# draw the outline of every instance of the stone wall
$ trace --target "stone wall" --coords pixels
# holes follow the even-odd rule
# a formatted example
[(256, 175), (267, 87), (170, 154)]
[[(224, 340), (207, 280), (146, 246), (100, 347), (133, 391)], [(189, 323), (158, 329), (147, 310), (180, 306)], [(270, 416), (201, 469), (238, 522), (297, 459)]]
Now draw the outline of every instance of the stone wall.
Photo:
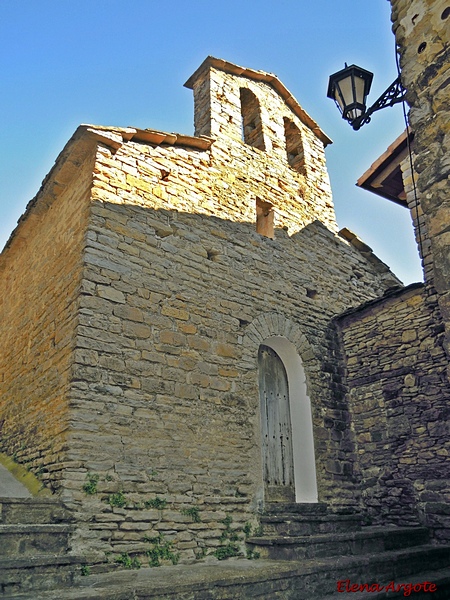
[(420, 284), (415, 284), (403, 290), (345, 315), (337, 320), (345, 351), (350, 410), (352, 414), (352, 427), (355, 434), (361, 482), (362, 504), (373, 524), (391, 522), (401, 525), (419, 522), (431, 527), (437, 540), (448, 540), (450, 536), (448, 503), (450, 491), (448, 458), (450, 442), (447, 428), (450, 387), (446, 378), (447, 361), (443, 345), (443, 328), (436, 295)]
[[(80, 127), (34, 204), (46, 217), (30, 235), (31, 211), (18, 228), (30, 242), (36, 240), (36, 252), (18, 257), (5, 253), (5, 265), (21, 274), (19, 296), (45, 300), (51, 320), (34, 311), (35, 302), (22, 309), (51, 345), (51, 327), (64, 337), (54, 354), (33, 354), (28, 379), (13, 369), (14, 383), (9, 383), (12, 407), (24, 392), (28, 394), (21, 422), (41, 420), (48, 450), (19, 433), (20, 444), (45, 454), (45, 464), (56, 461), (50, 445), (64, 449), (53, 468), (62, 500), (73, 509), (79, 523), (73, 550), (113, 553), (115, 557), (149, 551), (189, 561), (215, 551), (233, 553), (250, 525), (254, 526), (264, 501), (257, 365), (258, 346), (274, 335), (288, 341), (302, 360), (312, 409), (319, 501), (357, 508), (354, 437), (342, 379), (339, 343), (330, 320), (343, 311), (381, 295), (398, 281), (353, 233), (338, 236), (324, 156), (327, 138), (275, 77), (258, 72), (230, 73), (228, 68), (201, 69), (195, 77), (196, 123), (209, 123), (209, 129), (196, 132), (214, 134), (218, 139), (192, 138), (147, 130)], [(273, 239), (256, 233), (257, 211), (269, 205), (274, 221)], [(261, 129), (242, 140), (237, 102), (242, 95), (251, 110), (245, 125)], [(43, 393), (36, 383), (35, 368), (54, 374)], [(81, 167), (82, 157), (90, 157), (95, 142), (95, 163)], [(68, 248), (62, 243), (73, 230), (73, 243)], [(26, 343), (17, 352), (26, 357)], [(10, 249), (21, 237), (16, 233)], [(18, 318), (8, 313), (14, 325)]]
[[(370, 298), (375, 298), (398, 281), (379, 260), (369, 261), (360, 251), (319, 222), (320, 209), (294, 196), (294, 183), (303, 177), (276, 160), (240, 142), (227, 151), (227, 141), (217, 140), (209, 152), (176, 145), (162, 146), (130, 142), (112, 150), (99, 145), (94, 174), (91, 213), (87, 237), (72, 395), (70, 448), (62, 498), (76, 510), (82, 523), (78, 543), (94, 550), (135, 553), (148, 548), (147, 539), (162, 533), (184, 560), (191, 560), (227, 543), (226, 515), (242, 537), (245, 522), (254, 523), (263, 501), (257, 362), (258, 344), (272, 335), (283, 336), (294, 344), (304, 364), (312, 404), (320, 501), (354, 507), (358, 502), (354, 473), (354, 447), (340, 374), (337, 341), (329, 324), (331, 317)], [(274, 240), (255, 233), (255, 196), (269, 200), (277, 213)], [(298, 233), (288, 236), (291, 215)]]
[(427, 272), (428, 281), (434, 285), (438, 293), (438, 299), (446, 330), (445, 346), (450, 357), (450, 232), (450, 213), (448, 187), (448, 178), (450, 171), (450, 137), (448, 131), (449, 113), (448, 86), (449, 38), (448, 33), (450, 13), (450, 7), (447, 0), (391, 0), (393, 28), (399, 48), (403, 84), (407, 90), (407, 100), (410, 107), (410, 124), (415, 134), (414, 149), (415, 156), (414, 167), (417, 174), (417, 186), (431, 246), (432, 266)]
[(75, 153), (66, 152), (57, 164), (35, 200), (31, 202), (0, 257), (0, 273), (2, 281), (2, 292), (0, 296), (0, 318), (2, 334), (0, 358), (0, 430), (1, 450), (34, 471), (42, 481), (54, 489), (58, 488), (65, 455), (68, 424), (68, 390), (70, 382), (82, 265), (83, 240), (87, 224), (93, 155), (80, 145)]
[(414, 172), (414, 181), (413, 178), (413, 171), (411, 168), (411, 159), (409, 155), (402, 162), (400, 166), (401, 168), (404, 188), (406, 193), (406, 201), (411, 217), (417, 246), (421, 260), (424, 276), (424, 280), (431, 284), (433, 280), (433, 257), (431, 251), (431, 240), (428, 233), (427, 225), (420, 201), (420, 196), (417, 189), (417, 176)]

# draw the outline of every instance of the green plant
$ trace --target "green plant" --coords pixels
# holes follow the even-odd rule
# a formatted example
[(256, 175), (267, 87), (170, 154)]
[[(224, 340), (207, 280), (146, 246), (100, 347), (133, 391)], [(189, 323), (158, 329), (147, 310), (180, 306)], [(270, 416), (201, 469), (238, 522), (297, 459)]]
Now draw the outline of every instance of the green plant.
[(162, 498), (156, 497), (156, 498), (145, 501), (144, 504), (145, 507), (148, 508), (160, 509), (161, 510), (165, 508), (167, 504), (167, 500)]
[(124, 492), (118, 492), (110, 495), (107, 500), (111, 507), (115, 507), (122, 508), (127, 505), (127, 500), (123, 493)]
[(202, 547), (201, 549), (200, 547), (196, 553), (196, 556), (197, 560), (200, 560), (204, 558), (207, 554), (207, 549), (206, 547)]
[(237, 532), (231, 529), (232, 517), (228, 515), (221, 522), (225, 525), (225, 529), (222, 533), (220, 539), (222, 541), (228, 540), (232, 542), (234, 541), (238, 541), (239, 540), (239, 536)]
[(171, 561), (174, 566), (179, 562), (179, 554), (175, 554), (172, 550), (173, 545), (172, 542), (164, 540), (164, 536), (161, 534), (154, 538), (145, 537), (143, 540), (150, 543), (154, 546), (145, 552), (149, 560), (149, 567), (157, 567), (161, 566), (161, 560), (166, 560)]
[(260, 558), (260, 553), (251, 549), (248, 549), (246, 553), (246, 558), (249, 560), (255, 560)]
[(88, 495), (93, 495), (98, 492), (97, 491), (97, 486), (99, 479), (99, 475), (90, 473), (88, 472), (86, 476), (87, 481), (86, 482), (83, 486), (83, 491)]
[(81, 576), (89, 576), (90, 574), (90, 567), (87, 565), (82, 565), (81, 568)]
[(122, 565), (124, 568), (129, 569), (140, 569), (141, 565), (141, 563), (137, 557), (131, 558), (128, 553), (123, 553), (115, 559), (115, 562)]
[(263, 534), (263, 527), (264, 526), (260, 525), (254, 529), (252, 534), (254, 538), (255, 537), (261, 537)]
[(201, 522), (201, 520), (199, 512), (200, 512), (198, 507), (189, 507), (191, 508), (183, 509), (181, 510), (181, 514), (191, 517), (193, 522), (197, 523)]
[(227, 515), (221, 522), (225, 525), (226, 529), (230, 529), (229, 528), (232, 522), (232, 517), (229, 515)]
[(219, 547), (212, 554), (219, 560), (224, 560), (228, 558), (238, 556), (240, 552), (238, 545), (232, 543), (228, 543), (227, 545)]
[[(239, 546), (235, 543), (240, 539), (239, 537), (238, 530), (234, 530), (231, 528), (232, 520), (232, 516), (228, 515), (221, 521), (225, 526), (225, 528), (221, 535), (220, 540), (223, 542), (227, 542), (226, 544), (217, 548), (212, 554), (219, 560), (224, 560), (228, 558), (241, 555)], [(244, 529), (247, 529), (244, 525)]]
[(252, 531), (252, 527), (250, 523), (246, 522), (243, 528), (243, 532), (245, 536), (246, 540), (249, 536), (250, 537)]

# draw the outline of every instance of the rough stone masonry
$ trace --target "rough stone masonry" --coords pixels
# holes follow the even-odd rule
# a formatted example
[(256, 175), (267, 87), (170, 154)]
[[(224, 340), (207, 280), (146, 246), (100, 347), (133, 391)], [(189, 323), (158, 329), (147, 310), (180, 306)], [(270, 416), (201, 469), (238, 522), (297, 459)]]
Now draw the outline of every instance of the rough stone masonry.
[(450, 214), (449, 201), (450, 143), (448, 114), (450, 105), (448, 85), (449, 44), (450, 40), (449, 31), (450, 6), (447, 0), (392, 0), (392, 21), (399, 52), (403, 84), (407, 91), (407, 100), (410, 107), (409, 119), (415, 135), (414, 148), (414, 169), (417, 179), (417, 191), (420, 199), (419, 214), (423, 214), (424, 226), (428, 233), (425, 240), (425, 260), (430, 253), (432, 260), (425, 261), (427, 282), (433, 285), (438, 294), (438, 300), (445, 324), (445, 345), (450, 358), (450, 266), (449, 239)]
[[(337, 506), (359, 508), (361, 437), (357, 426), (352, 428), (344, 359), (333, 317), (381, 296), (399, 281), (355, 235), (338, 236), (324, 154), (329, 139), (275, 76), (209, 57), (187, 82), (195, 97), (195, 137), (129, 128), (80, 127), (68, 143), (10, 239), (0, 259), (2, 338), (1, 450), (25, 464), (73, 510), (78, 523), (73, 549), (128, 557), (157, 546), (165, 548), (167, 557), (191, 561), (243, 540), (248, 527), (255, 527), (270, 492), (264, 482), (257, 358), (259, 346), (280, 339), (304, 368), (313, 431), (318, 500)], [(301, 424), (293, 423), (292, 438)]]
[[(421, 250), (425, 274), (424, 307), (419, 302), (416, 309), (411, 311), (411, 325), (424, 309), (426, 314), (432, 304), (437, 303), (434, 319), (430, 319), (428, 327), (428, 343), (437, 357), (442, 346), (446, 351), (441, 368), (435, 370), (429, 365), (434, 375), (428, 386), (429, 394), (428, 406), (421, 415), (421, 424), (416, 419), (420, 441), (414, 436), (403, 445), (409, 456), (403, 456), (403, 463), (411, 462), (409, 481), (410, 489), (416, 488), (419, 493), (416, 497), (422, 521), (435, 529), (438, 538), (449, 538), (450, 521), (448, 505), (450, 494), (448, 487), (449, 475), (448, 449), (449, 437), (448, 423), (450, 336), (450, 268), (449, 235), (450, 221), (449, 198), (449, 81), (448, 73), (450, 36), (449, 31), (450, 6), (448, 0), (391, 0), (393, 29), (399, 54), (402, 82), (406, 90), (409, 107), (409, 121), (414, 134), (414, 154), (413, 159), (416, 187), (415, 199), (411, 194), (412, 174), (408, 172), (406, 183), (409, 190), (408, 196), (417, 237), (422, 237)], [(416, 399), (413, 393), (408, 411), (419, 415), (420, 407), (424, 408), (421, 390), (425, 389), (428, 375), (420, 365), (411, 390), (419, 392), (418, 407), (414, 406)], [(425, 479), (417, 470), (419, 463), (428, 466), (429, 471)], [(414, 347), (423, 329), (418, 323), (417, 336), (411, 343)]]

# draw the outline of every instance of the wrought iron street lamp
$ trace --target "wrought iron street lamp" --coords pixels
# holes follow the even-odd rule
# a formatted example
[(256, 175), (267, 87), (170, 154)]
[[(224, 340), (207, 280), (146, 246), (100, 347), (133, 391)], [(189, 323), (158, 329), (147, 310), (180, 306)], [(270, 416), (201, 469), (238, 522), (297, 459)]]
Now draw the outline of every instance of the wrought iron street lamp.
[(372, 106), (366, 109), (366, 99), (369, 93), (373, 77), (372, 73), (355, 65), (349, 67), (345, 63), (345, 68), (330, 76), (329, 81), (327, 96), (335, 101), (344, 119), (348, 121), (352, 126), (354, 130), (358, 130), (362, 125), (369, 122), (373, 113), (387, 106), (391, 106), (404, 100), (405, 92), (399, 76), (377, 100)]

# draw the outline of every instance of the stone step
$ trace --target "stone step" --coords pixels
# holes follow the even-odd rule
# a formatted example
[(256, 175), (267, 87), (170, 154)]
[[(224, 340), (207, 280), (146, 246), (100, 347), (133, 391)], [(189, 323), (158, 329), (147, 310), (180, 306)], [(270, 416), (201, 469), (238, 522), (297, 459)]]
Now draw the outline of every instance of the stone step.
[(260, 518), (262, 529), (265, 535), (277, 535), (286, 536), (311, 535), (321, 533), (340, 533), (357, 531), (361, 529), (361, 517), (358, 515), (328, 514), (329, 513), (318, 514), (280, 513), (276, 515), (262, 515)]
[(447, 568), (450, 563), (450, 547), (444, 546), (423, 545), (417, 547), (372, 554), (366, 554), (362, 556), (366, 559), (365, 568), (356, 572), (351, 577), (358, 576), (360, 580), (367, 577), (368, 572), (376, 574), (378, 580), (386, 581), (415, 576), (422, 571), (427, 570), (433, 571)]
[(62, 524), (0, 524), (0, 557), (11, 557), (15, 555), (19, 557), (28, 556), (45, 553), (60, 554), (67, 552), (69, 548), (69, 535), (73, 530), (73, 526)]
[(0, 498), (0, 597), (9, 598), (14, 594), (20, 592), (29, 593), (39, 590), (48, 590), (72, 585), (76, 571), (80, 571), (82, 565), (86, 560), (82, 557), (68, 555), (70, 535), (74, 526), (70, 524), (72, 519), (70, 513), (54, 498)]
[(360, 512), (353, 507), (337, 506), (332, 507), (324, 503), (267, 503), (265, 507), (264, 513), (260, 518), (263, 534), (267, 536), (288, 536), (311, 535), (321, 533), (334, 533), (358, 531), (362, 525), (362, 518)]
[(20, 557), (0, 558), (0, 598), (11, 598), (13, 594), (24, 592), (34, 598), (37, 591), (44, 591), (46, 595), (50, 590), (62, 587), (70, 587), (73, 583), (75, 574), (81, 570), (81, 566), (85, 561), (84, 557), (68, 555), (52, 554), (36, 554), (32, 556)]
[(429, 538), (427, 528), (416, 527), (402, 528), (393, 526), (391, 527), (367, 527), (360, 531), (298, 536), (266, 536), (249, 538), (247, 542), (253, 550), (259, 552), (260, 557), (275, 560), (295, 560), (324, 557), (354, 555), (386, 551), (412, 547), (427, 543)]
[[(337, 582), (346, 579), (357, 582), (366, 582), (370, 572), (370, 581), (391, 582), (408, 582), (414, 579), (441, 582), (442, 587), (449, 576), (448, 566), (449, 548), (433, 548), (434, 554), (427, 565), (426, 553), (408, 550), (398, 550), (372, 555), (293, 561), (244, 560), (238, 559), (209, 564), (185, 565), (155, 569), (147, 568), (136, 571), (122, 571), (78, 578), (74, 585), (68, 589), (55, 589), (44, 593), (37, 590), (9, 596), (7, 600), (131, 600), (199, 600), (250, 599), (267, 600), (329, 600), (346, 596), (350, 600), (373, 600), (373, 595), (358, 598), (356, 594), (337, 593)], [(450, 596), (428, 594), (428, 599), (447, 600)], [(415, 600), (421, 596), (411, 595)]]
[(297, 503), (275, 502), (264, 504), (264, 514), (269, 515), (274, 514), (276, 515), (281, 513), (309, 515), (315, 515), (326, 514), (330, 506), (325, 503)]
[(43, 524), (58, 523), (62, 522), (66, 523), (72, 520), (70, 513), (65, 509), (57, 499), (51, 498), (30, 498), (0, 498), (0, 524)]

